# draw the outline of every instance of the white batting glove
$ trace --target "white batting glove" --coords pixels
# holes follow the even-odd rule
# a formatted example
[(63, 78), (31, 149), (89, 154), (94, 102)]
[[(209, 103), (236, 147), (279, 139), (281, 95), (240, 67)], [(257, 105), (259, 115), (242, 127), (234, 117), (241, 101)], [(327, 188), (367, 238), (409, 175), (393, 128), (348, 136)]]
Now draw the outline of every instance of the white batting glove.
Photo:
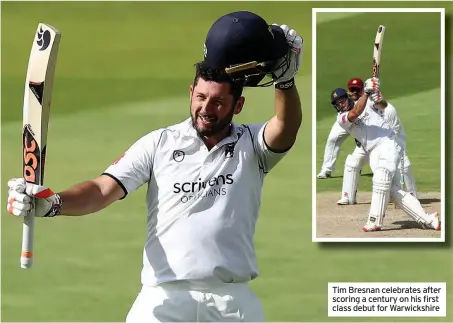
[(374, 77), (373, 78), (367, 79), (364, 84), (364, 92), (368, 94), (370, 94), (376, 92), (380, 90), (380, 82), (378, 78)]
[[(300, 68), (302, 62), (303, 52), (303, 38), (297, 35), (297, 33), (294, 29), (290, 29), (287, 25), (281, 25), (280, 27), (283, 31), (286, 37), (287, 43), (289, 44), (290, 48), (287, 55), (276, 62), (276, 66), (282, 66), (274, 72), (276, 78), (274, 83), (278, 88), (278, 84), (286, 83), (292, 80), (298, 72)], [(277, 26), (277, 24), (273, 24)]]
[(370, 98), (372, 102), (376, 103), (380, 103), (380, 102), (384, 101), (384, 98), (380, 90), (379, 90), (375, 92), (370, 94), (369, 98)]
[(7, 210), (11, 215), (18, 216), (27, 216), (33, 208), (35, 211), (35, 216), (40, 217), (52, 217), (60, 213), (62, 202), (60, 196), (49, 189), (44, 187), (26, 182), (24, 178), (14, 178), (8, 181), (8, 186), (9, 188)]

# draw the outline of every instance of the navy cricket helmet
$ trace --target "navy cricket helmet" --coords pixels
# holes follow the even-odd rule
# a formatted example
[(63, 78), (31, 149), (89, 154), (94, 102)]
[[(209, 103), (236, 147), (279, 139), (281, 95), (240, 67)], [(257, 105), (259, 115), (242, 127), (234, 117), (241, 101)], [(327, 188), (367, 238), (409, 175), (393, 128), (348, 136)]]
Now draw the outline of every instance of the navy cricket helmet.
[[(350, 97), (347, 90), (346, 90), (342, 88), (336, 88), (331, 94), (331, 103), (336, 111), (340, 113), (349, 110), (354, 106), (354, 102)], [(342, 98), (347, 98), (348, 102), (347, 110), (342, 110), (341, 107), (337, 106), (337, 101)]]
[(286, 63), (286, 60), (277, 66), (276, 61), (284, 57), (288, 54), (289, 48), (284, 32), (280, 27), (273, 25), (268, 25), (266, 21), (261, 17), (254, 13), (246, 11), (237, 11), (225, 15), (217, 19), (211, 27), (207, 35), (204, 46), (204, 64), (207, 68), (225, 71), (235, 82), (240, 82), (245, 86), (263, 86), (272, 85), (272, 81), (265, 84), (258, 85), (268, 73), (273, 78), (277, 77), (272, 73), (282, 67)]

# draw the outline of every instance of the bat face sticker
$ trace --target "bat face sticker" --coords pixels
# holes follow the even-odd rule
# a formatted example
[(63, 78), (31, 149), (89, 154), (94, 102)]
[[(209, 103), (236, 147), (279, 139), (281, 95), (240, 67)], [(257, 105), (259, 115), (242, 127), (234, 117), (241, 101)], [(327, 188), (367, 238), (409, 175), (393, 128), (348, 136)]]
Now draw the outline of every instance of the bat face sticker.
[(38, 38), (36, 42), (38, 46), (40, 46), (39, 50), (42, 51), (46, 50), (48, 47), (50, 43), (51, 39), (51, 35), (49, 31), (47, 30), (44, 31), (41, 26), (37, 34)]

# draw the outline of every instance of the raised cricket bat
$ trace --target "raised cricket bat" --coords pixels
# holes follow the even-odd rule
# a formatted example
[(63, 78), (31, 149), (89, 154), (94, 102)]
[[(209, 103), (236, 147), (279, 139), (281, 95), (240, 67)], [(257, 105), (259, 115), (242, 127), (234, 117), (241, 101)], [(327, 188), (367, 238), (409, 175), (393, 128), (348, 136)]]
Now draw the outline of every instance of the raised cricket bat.
[(375, 77), (379, 78), (380, 72), (380, 68), (381, 54), (382, 50), (385, 31), (385, 26), (381, 25), (380, 25), (377, 30), (377, 31), (374, 43), (373, 60), (373, 69), (372, 76)]
[[(33, 183), (39, 185), (43, 185), (50, 106), (54, 79), (54, 75), (61, 34), (55, 27), (39, 22), (30, 53), (25, 85), (23, 111), (23, 176), (27, 182)], [(22, 250), (20, 260), (21, 268), (30, 268), (33, 264), (34, 231), (35, 221), (34, 211), (24, 217), (22, 243)]]
[[(380, 76), (380, 66), (381, 56), (384, 38), (385, 32), (385, 26), (383, 25), (379, 25), (376, 35), (374, 43), (373, 52), (373, 67), (372, 76), (375, 77), (379, 78)], [(402, 173), (401, 176), (402, 181), (404, 180), (404, 176)], [(394, 203), (394, 207), (396, 210), (397, 206), (396, 203), (392, 202)], [(401, 183), (404, 184), (404, 182)]]

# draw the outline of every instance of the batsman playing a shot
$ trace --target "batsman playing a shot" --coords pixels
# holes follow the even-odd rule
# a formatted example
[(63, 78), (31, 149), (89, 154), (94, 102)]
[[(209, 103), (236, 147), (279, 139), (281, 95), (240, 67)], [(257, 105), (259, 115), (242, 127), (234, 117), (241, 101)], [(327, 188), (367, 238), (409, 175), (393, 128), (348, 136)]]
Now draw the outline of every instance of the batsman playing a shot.
[[(287, 26), (268, 25), (265, 20), (253, 13), (244, 11), (227, 14), (218, 19), (211, 27), (205, 41), (204, 60), (196, 65), (195, 77), (190, 89), (190, 117), (183, 122), (150, 132), (131, 145), (124, 155), (111, 165), (97, 178), (83, 182), (59, 193), (44, 187), (28, 183), (20, 177), (9, 181), (8, 212), (16, 216), (24, 216), (33, 208), (37, 217), (76, 216), (94, 213), (127, 196), (143, 185), (147, 184), (147, 238), (143, 251), (142, 288), (126, 317), (126, 322), (213, 321), (264, 321), (264, 314), (260, 301), (249, 287), (249, 282), (258, 276), (254, 244), (254, 234), (261, 201), (261, 190), (265, 177), (288, 152), (295, 142), (302, 119), (301, 103), (295, 83), (295, 76), (300, 67), (303, 50), (303, 39)], [(244, 86), (254, 87), (272, 84), (275, 88), (274, 116), (266, 122), (238, 125), (231, 120), (244, 109), (245, 98), (242, 94)], [(273, 79), (269, 82), (259, 84), (267, 74)], [(34, 205), (30, 203), (32, 196), (36, 201)]]
[(356, 104), (347, 96), (341, 95), (346, 90), (338, 88), (332, 92), (332, 103), (339, 113), (337, 119), (339, 124), (360, 143), (369, 156), (370, 166), (373, 172), (373, 183), (371, 204), (367, 222), (362, 229), (367, 232), (381, 230), (386, 210), (391, 196), (396, 205), (400, 208), (409, 216), (424, 227), (440, 231), (441, 226), (437, 211), (431, 214), (425, 212), (417, 198), (401, 189), (401, 174), (397, 170), (405, 149), (405, 143), (396, 135), (388, 121), (384, 118), (383, 113), (378, 111), (374, 104), (384, 101), (379, 86), (379, 79), (374, 77), (365, 81), (364, 92)]
[[(347, 156), (345, 163), (341, 199), (336, 203), (339, 205), (346, 205), (357, 204), (356, 195), (362, 169), (365, 164), (369, 162), (369, 156), (359, 142), (355, 138), (356, 146), (353, 152)], [(379, 104), (375, 104), (368, 99), (367, 103), (376, 107), (375, 111), (381, 114), (399, 139), (406, 147), (406, 134), (401, 121), (394, 106), (386, 100)], [(410, 161), (404, 149), (402, 162), (398, 163), (398, 172), (402, 173), (404, 190), (408, 192), (417, 198), (417, 191)], [(356, 78), (349, 80), (348, 85), (352, 84), (355, 82), (358, 86), (349, 86), (349, 93), (341, 90), (334, 92), (337, 98), (349, 96), (355, 104), (363, 93), (363, 80)], [(331, 95), (331, 102), (335, 109), (335, 98)], [(341, 126), (337, 123), (338, 127)]]

